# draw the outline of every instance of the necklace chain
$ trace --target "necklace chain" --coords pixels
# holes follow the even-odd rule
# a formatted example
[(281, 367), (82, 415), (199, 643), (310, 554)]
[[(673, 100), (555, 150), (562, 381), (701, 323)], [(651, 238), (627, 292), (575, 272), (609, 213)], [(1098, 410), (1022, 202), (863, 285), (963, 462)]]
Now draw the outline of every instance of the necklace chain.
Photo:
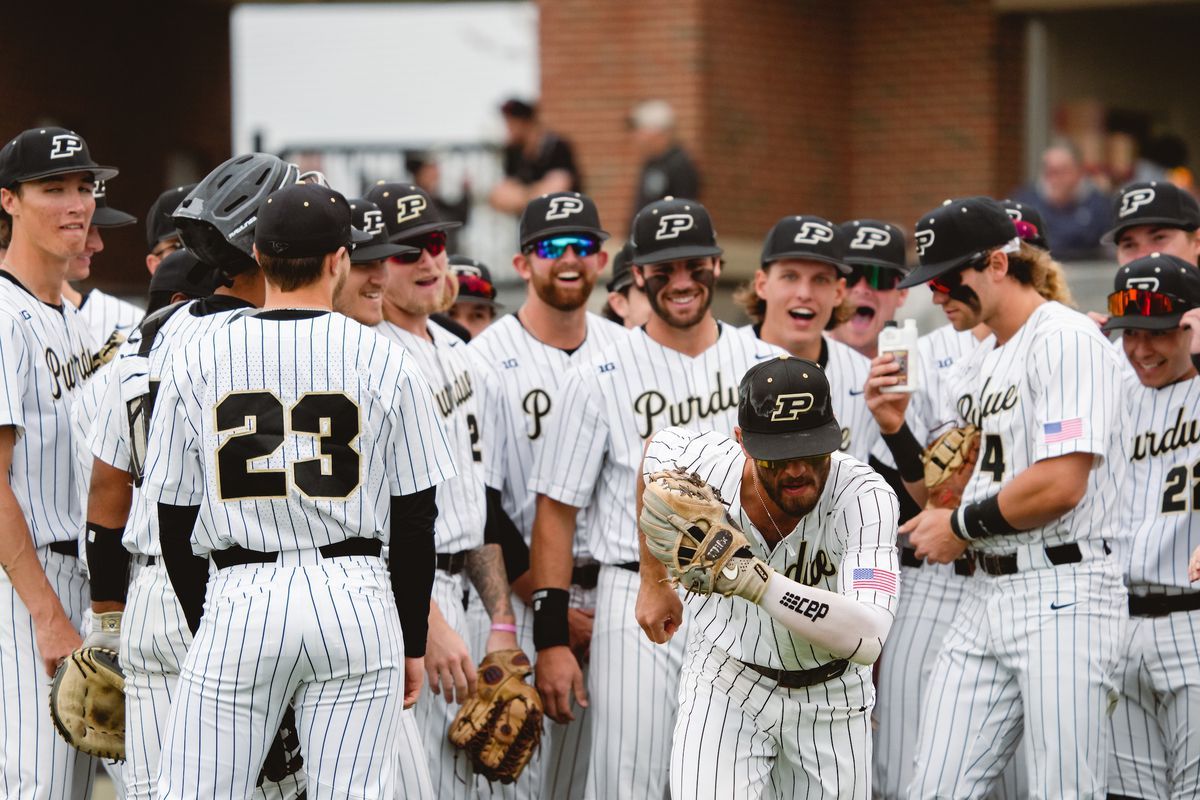
[(762, 507), (768, 518), (775, 530), (780, 540), (784, 538), (782, 533), (767, 506), (759, 488), (759, 482), (757, 476), (757, 471), (752, 465), (752, 476), (756, 495), (759, 500)]

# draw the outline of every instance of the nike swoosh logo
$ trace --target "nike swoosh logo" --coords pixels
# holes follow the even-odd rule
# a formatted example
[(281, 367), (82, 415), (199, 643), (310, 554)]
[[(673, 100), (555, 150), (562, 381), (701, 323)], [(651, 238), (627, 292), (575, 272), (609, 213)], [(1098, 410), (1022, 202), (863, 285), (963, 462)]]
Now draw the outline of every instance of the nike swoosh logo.
[(771, 353), (764, 354), (755, 354), (755, 360), (761, 360), (769, 358), (774, 355)]
[(858, 396), (864, 394), (865, 390), (861, 390), (857, 391), (853, 390), (849, 390), (850, 397), (851, 396)]
[(1060, 610), (1077, 604), (1077, 602), (1066, 603), (1062, 604), (1057, 604), (1052, 602), (1050, 606), (1051, 610)]

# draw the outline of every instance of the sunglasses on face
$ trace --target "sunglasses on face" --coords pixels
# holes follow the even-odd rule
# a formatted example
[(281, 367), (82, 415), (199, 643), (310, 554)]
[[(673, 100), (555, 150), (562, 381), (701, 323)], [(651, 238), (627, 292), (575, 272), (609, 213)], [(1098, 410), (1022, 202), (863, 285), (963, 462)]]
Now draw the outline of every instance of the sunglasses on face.
[(583, 258), (593, 255), (599, 251), (600, 247), (599, 240), (593, 237), (585, 236), (561, 236), (542, 239), (532, 243), (525, 248), (526, 253), (536, 253), (539, 258), (554, 260), (561, 258), (568, 247), (572, 248), (576, 256)]
[(895, 289), (902, 278), (901, 270), (875, 265), (851, 265), (850, 273), (846, 277), (847, 288), (852, 288), (857, 285), (860, 280), (866, 280), (869, 288), (883, 291)]
[(416, 252), (400, 254), (391, 258), (397, 262), (407, 264), (413, 264), (419, 261), (423, 251), (427, 252), (432, 256), (437, 256), (446, 250), (446, 233), (442, 231), (433, 231), (417, 238), (403, 241), (403, 244), (414, 247), (419, 248)]
[(761, 469), (769, 471), (780, 471), (785, 469), (791, 464), (797, 462), (802, 462), (810, 466), (818, 466), (828, 456), (823, 454), (814, 456), (783, 460), (770, 460), (754, 459), (755, 465)]
[(1108, 309), (1110, 316), (1157, 316), (1178, 313), (1189, 309), (1193, 306), (1170, 295), (1142, 289), (1128, 288), (1108, 295)]

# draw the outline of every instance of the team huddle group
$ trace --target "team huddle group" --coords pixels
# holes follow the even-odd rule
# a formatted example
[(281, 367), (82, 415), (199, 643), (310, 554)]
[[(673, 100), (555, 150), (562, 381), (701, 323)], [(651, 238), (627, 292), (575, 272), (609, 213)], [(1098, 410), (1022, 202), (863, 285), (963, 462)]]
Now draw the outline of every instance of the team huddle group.
[[(1, 796), (88, 799), (98, 761), (67, 745), (46, 710), (52, 675), (85, 645), (115, 650), (125, 677), (124, 760), (103, 762), (122, 798), (1135, 798), (1200, 797), (1200, 637), (1200, 564), (1191, 516), (1200, 504), (1200, 268), (1200, 206), (1171, 183), (1132, 183), (1117, 195), (1111, 239), (1119, 258), (1106, 314), (1076, 312), (1036, 210), (979, 196), (945, 201), (914, 224), (915, 266), (900, 225), (787, 215), (766, 233), (759, 270), (737, 296), (753, 323), (739, 329), (711, 315), (723, 257), (708, 210), (692, 199), (665, 198), (642, 207), (612, 267), (603, 317), (587, 306), (610, 261), (597, 205), (577, 191), (528, 197), (512, 266), (528, 287), (517, 311), (499, 317), (488, 268), (445, 251), (451, 223), (416, 185), (382, 181), (351, 200), (273, 155), (235, 156), (195, 185), (167, 190), (148, 213), (149, 310), (73, 288), (102, 247), (101, 230), (135, 222), (107, 204), (115, 169), (97, 164), (76, 132), (34, 127), (0, 147), (0, 203), (10, 234), (0, 273), (0, 538)], [(483, 658), (528, 654), (547, 719), (535, 755), (514, 782), (490, 782), (447, 738), (459, 705), (497, 679)], [(674, 470), (713, 488), (748, 542), (708, 586), (683, 592), (658, 535), (703, 524), (666, 513), (648, 488)], [(879, 333), (921, 284), (948, 318), (910, 353), (878, 352)], [(944, 434), (978, 440), (953, 491), (927, 488), (925, 448)], [(530, 736), (498, 721), (499, 739)]]

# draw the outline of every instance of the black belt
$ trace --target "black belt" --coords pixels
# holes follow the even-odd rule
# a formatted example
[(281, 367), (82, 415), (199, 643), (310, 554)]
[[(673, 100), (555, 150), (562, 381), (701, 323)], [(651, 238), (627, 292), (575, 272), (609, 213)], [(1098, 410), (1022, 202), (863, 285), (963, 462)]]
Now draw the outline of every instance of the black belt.
[[(226, 569), (234, 566), (248, 564), (273, 564), (278, 558), (278, 552), (264, 552), (236, 546), (227, 549), (211, 551), (211, 556), (218, 569)], [(380, 556), (382, 545), (381, 540), (356, 537), (316, 548), (324, 558), (334, 558), (356, 556)]]
[(635, 573), (640, 571), (640, 562), (635, 561), (633, 562), (625, 562), (611, 565)]
[[(900, 551), (900, 564), (905, 567), (916, 568), (922, 567), (925, 562), (916, 556), (915, 548), (909, 547), (902, 547)], [(975, 563), (968, 557), (962, 557), (953, 562), (955, 575), (966, 577), (973, 575), (975, 570)]]
[(1157, 617), (1183, 611), (1190, 611), (1200, 609), (1200, 593), (1190, 593), (1178, 595), (1166, 595), (1158, 594), (1142, 596), (1134, 595), (1129, 595), (1129, 612), (1131, 616), (1148, 617)]
[(464, 550), (453, 553), (436, 553), (436, 568), (446, 572), (453, 576), (463, 572), (466, 567), (467, 558), (469, 551)]
[(59, 541), (48, 544), (47, 549), (64, 556), (78, 557), (78, 543), (74, 541)]
[[(1019, 572), (1017, 554), (1000, 554), (976, 553), (975, 557), (979, 567), (991, 576), (999, 576), (1015, 574)], [(1044, 548), (1047, 559), (1055, 566), (1078, 563), (1083, 560), (1080, 546), (1075, 542), (1054, 546), (1048, 546)], [(1106, 554), (1111, 552), (1109, 546), (1106, 541), (1103, 546)]]
[(572, 570), (571, 584), (586, 590), (594, 589), (598, 584), (598, 579), (600, 566), (598, 562), (574, 566)]
[(780, 687), (790, 689), (801, 688), (825, 682), (842, 675), (847, 669), (849, 665), (849, 661), (845, 659), (839, 659), (810, 669), (793, 671), (779, 670), (746, 662), (740, 662), (745, 666), (778, 683)]
[(156, 564), (157, 560), (156, 556), (150, 555), (133, 554), (133, 560), (137, 563), (139, 563), (145, 566), (153, 566)]

